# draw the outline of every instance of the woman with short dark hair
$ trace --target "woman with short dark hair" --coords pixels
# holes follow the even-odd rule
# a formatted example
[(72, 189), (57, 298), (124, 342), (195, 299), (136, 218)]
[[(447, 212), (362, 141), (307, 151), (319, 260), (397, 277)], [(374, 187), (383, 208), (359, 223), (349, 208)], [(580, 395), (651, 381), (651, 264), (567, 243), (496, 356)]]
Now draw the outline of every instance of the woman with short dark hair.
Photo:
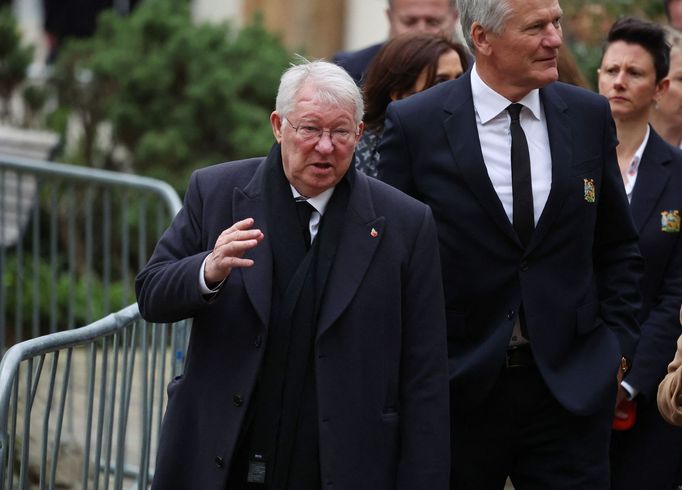
[(643, 301), (638, 317), (641, 327), (641, 337), (632, 361), (632, 368), (620, 385), (614, 427), (611, 448), (612, 490), (636, 489), (659, 490), (676, 488), (680, 482), (682, 455), (682, 430), (668, 425), (657, 412), (656, 395), (658, 385), (665, 375), (668, 362), (672, 359), (680, 329), (678, 313), (682, 297), (682, 242), (679, 237), (682, 207), (682, 153), (664, 141), (648, 123), (651, 111), (668, 89), (669, 48), (663, 29), (656, 24), (633, 18), (626, 18), (615, 23), (609, 32), (599, 72), (599, 92), (608, 98), (616, 126), (618, 139), (617, 156), (633, 219), (640, 235), (639, 244), (645, 267), (640, 286)]

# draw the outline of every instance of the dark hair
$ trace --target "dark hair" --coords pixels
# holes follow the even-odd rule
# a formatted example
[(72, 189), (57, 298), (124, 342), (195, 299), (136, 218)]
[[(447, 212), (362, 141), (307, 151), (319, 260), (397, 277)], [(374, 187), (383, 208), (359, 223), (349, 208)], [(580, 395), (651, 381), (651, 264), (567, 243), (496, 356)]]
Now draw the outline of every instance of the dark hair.
[(615, 42), (620, 41), (630, 44), (635, 44), (639, 45), (651, 55), (655, 70), (657, 83), (667, 76), (669, 70), (670, 56), (670, 45), (667, 43), (664, 29), (660, 25), (647, 21), (632, 17), (627, 17), (619, 20), (614, 23), (609, 32), (607, 38), (607, 43), (602, 53), (602, 57), (609, 45)]
[(450, 51), (454, 50), (458, 55), (464, 71), (468, 68), (468, 60), (463, 46), (448, 39), (444, 35), (407, 33), (396, 37), (386, 42), (369, 66), (363, 86), (365, 101), (365, 116), (364, 121), (367, 129), (382, 129), (386, 109), (391, 100), (391, 94), (395, 93), (404, 94), (412, 88), (422, 72), (426, 67), (427, 73), (425, 88), (433, 86), (436, 82), (438, 63), (440, 56)]

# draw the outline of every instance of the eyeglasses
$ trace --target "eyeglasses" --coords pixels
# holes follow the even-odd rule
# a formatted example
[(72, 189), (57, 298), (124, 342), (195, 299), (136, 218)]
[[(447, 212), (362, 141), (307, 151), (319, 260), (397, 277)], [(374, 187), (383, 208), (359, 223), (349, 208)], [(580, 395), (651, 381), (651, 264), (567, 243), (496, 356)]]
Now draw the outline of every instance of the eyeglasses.
[(299, 126), (295, 126), (286, 116), (285, 118), (289, 124), (302, 139), (309, 142), (318, 142), (322, 137), (324, 133), (328, 133), (333, 144), (347, 144), (359, 134), (359, 131), (354, 132), (347, 128), (338, 128), (326, 130), (314, 125), (307, 123), (300, 123)]

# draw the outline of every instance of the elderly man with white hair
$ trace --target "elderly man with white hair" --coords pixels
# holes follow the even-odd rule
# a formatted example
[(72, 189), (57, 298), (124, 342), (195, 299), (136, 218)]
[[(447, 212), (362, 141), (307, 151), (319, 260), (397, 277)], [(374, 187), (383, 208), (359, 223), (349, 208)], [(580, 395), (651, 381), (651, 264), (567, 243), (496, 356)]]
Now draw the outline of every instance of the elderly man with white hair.
[(191, 179), (183, 208), (160, 240), (149, 262), (137, 278), (137, 297), (143, 317), (152, 322), (171, 322), (192, 316), (193, 328), (184, 374), (168, 386), (169, 400), (163, 423), (153, 487), (159, 489), (415, 490), (421, 488), (444, 490), (448, 487), (449, 457), (448, 402), (445, 322), (438, 245), (431, 209), (395, 189), (355, 171), (352, 162), (354, 149), (362, 132), (363, 103), (359, 89), (347, 73), (336, 65), (319, 61), (293, 66), (283, 76), (270, 120), (276, 141), (267, 157), (222, 164), (195, 171)]

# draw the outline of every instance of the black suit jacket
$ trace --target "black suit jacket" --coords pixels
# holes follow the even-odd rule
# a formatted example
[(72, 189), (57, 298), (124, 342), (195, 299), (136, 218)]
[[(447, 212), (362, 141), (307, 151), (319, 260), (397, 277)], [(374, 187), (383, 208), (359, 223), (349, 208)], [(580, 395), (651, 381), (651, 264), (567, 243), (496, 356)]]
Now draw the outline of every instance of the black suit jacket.
[(379, 43), (357, 51), (349, 52), (337, 52), (332, 58), (332, 62), (344, 68), (351, 76), (358, 85), (361, 85), (364, 80), (364, 76), (371, 62), (383, 46), (384, 43)]
[(667, 372), (667, 364), (675, 355), (676, 341), (680, 334), (679, 312), (682, 301), (682, 241), (680, 237), (680, 214), (682, 210), (682, 152), (666, 143), (652, 128), (643, 154), (633, 192), (631, 206), (632, 215), (640, 236), (639, 243), (645, 266), (641, 284), (643, 306), (638, 315), (641, 325), (641, 338), (634, 356), (632, 369), (627, 377), (627, 381), (649, 400), (655, 404), (658, 385)]
[[(314, 349), (316, 390), (318, 399), (320, 468), (323, 486), (340, 490), (447, 489), (449, 454), (446, 333), (436, 231), (429, 208), (379, 181), (356, 174), (337, 251), (321, 308)], [(233, 452), (255, 386), (267, 341), (273, 279), (273, 263), (263, 200), (263, 159), (252, 159), (205, 168), (193, 173), (183, 208), (159, 242), (150, 261), (136, 279), (138, 302), (144, 319), (166, 323), (193, 316), (193, 326), (184, 375), (170, 384), (168, 405), (163, 423), (153, 487), (224, 490)], [(233, 270), (219, 292), (210, 302), (200, 292), (198, 284), (200, 266), (224, 228), (251, 216), (266, 238), (246, 255), (256, 262), (251, 268)]]
[(476, 406), (488, 393), (505, 364), (505, 355), (518, 308), (523, 302), (532, 349), (540, 371), (551, 391), (563, 406), (577, 414), (591, 414), (615, 398), (617, 368), (622, 354), (632, 359), (638, 335), (635, 313), (640, 303), (637, 287), (641, 264), (637, 240), (617, 164), (615, 129), (606, 100), (592, 93), (556, 82), (539, 91), (547, 122), (552, 162), (552, 183), (549, 197), (527, 249), (521, 245), (486, 172), (475, 120), (469, 74), (388, 106), (381, 156), (379, 177), (430, 205), (438, 226), (445, 289), (452, 404), (465, 410)]

